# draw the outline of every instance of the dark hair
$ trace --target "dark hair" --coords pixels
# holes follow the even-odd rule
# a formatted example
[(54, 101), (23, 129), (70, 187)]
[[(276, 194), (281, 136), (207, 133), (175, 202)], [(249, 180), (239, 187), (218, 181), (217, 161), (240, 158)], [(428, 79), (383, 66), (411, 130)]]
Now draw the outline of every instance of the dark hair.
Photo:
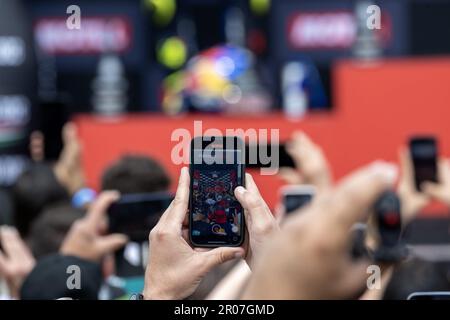
[(30, 226), (45, 206), (61, 201), (70, 199), (67, 191), (58, 181), (50, 165), (41, 163), (30, 165), (18, 178), (12, 187), (12, 195), (14, 207), (14, 221), (16, 226), (22, 237), (27, 237)]
[(386, 288), (383, 299), (386, 300), (406, 300), (410, 294), (415, 292), (438, 291), (450, 291), (450, 284), (446, 270), (443, 266), (435, 262), (427, 261), (416, 258), (406, 261), (395, 267), (392, 277)]
[(71, 206), (70, 202), (62, 202), (45, 208), (33, 223), (30, 228), (29, 235), (27, 239), (28, 244), (34, 256), (38, 259), (46, 255), (53, 253), (57, 253), (64, 239), (73, 223), (84, 216), (83, 210)]
[(102, 190), (116, 190), (123, 194), (130, 193), (148, 193), (167, 190), (170, 184), (170, 179), (163, 167), (155, 160), (149, 157), (140, 155), (125, 155), (120, 159), (105, 170), (102, 177), (101, 186)]

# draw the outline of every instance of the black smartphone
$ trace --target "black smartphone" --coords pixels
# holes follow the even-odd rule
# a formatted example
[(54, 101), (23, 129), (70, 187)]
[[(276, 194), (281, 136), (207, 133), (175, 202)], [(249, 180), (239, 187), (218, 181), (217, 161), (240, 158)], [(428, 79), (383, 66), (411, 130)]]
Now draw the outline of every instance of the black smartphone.
[(430, 136), (424, 136), (422, 137), (415, 137), (411, 139), (409, 144), (410, 148), (410, 152), (414, 168), (415, 185), (417, 190), (421, 192), (421, 184), (426, 181), (437, 182), (437, 153), (438, 155), (436, 139)]
[(280, 190), (281, 195), (285, 213), (290, 214), (310, 203), (314, 196), (315, 192), (315, 188), (310, 185), (289, 185), (287, 186), (283, 186)]
[(415, 292), (411, 294), (407, 297), (407, 300), (450, 300), (450, 292), (442, 291), (438, 291), (434, 292)]
[[(284, 144), (261, 144), (263, 145), (255, 144), (251, 144), (246, 146), (246, 159), (245, 163), (247, 168), (264, 168), (269, 167), (274, 164), (268, 163), (263, 163), (259, 157), (260, 153), (260, 149), (263, 148), (264, 154), (268, 157), (272, 157), (272, 152), (274, 151), (278, 153), (278, 167), (290, 167), (295, 168), (295, 164), (292, 158), (288, 153)], [(258, 155), (257, 157), (254, 155)]]
[(111, 205), (108, 209), (109, 233), (121, 233), (127, 235), (131, 241), (138, 242), (147, 241), (151, 230), (157, 223), (160, 217), (170, 204), (173, 199), (173, 195), (163, 192), (156, 192), (154, 193), (132, 194), (122, 195), (119, 200)]
[(41, 117), (41, 131), (44, 137), (44, 156), (46, 161), (54, 161), (58, 159), (63, 148), (62, 129), (69, 119), (68, 106), (64, 98), (59, 98), (52, 101), (48, 101), (40, 103)]
[(191, 141), (190, 152), (190, 214), (189, 234), (192, 245), (199, 247), (240, 246), (244, 240), (245, 228), (243, 208), (234, 196), (234, 191), (237, 186), (244, 186), (245, 174), (245, 151), (243, 141), (238, 137), (205, 137), (196, 137)]

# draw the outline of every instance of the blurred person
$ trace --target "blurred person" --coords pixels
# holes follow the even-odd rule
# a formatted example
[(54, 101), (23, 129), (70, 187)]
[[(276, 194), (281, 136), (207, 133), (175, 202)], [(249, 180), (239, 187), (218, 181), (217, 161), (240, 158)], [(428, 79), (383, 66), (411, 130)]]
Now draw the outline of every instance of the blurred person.
[(31, 225), (30, 232), (26, 242), (37, 260), (47, 255), (58, 252), (63, 241), (70, 229), (73, 223), (84, 216), (84, 211), (73, 207), (70, 202), (60, 202), (44, 208), (42, 212)]
[(68, 201), (70, 198), (69, 194), (62, 184), (58, 180), (55, 175), (53, 169), (50, 165), (43, 163), (35, 163), (25, 170), (19, 177), (12, 188), (12, 194), (15, 214), (14, 219), (15, 224), (22, 237), (26, 238), (28, 236), (30, 227), (33, 222), (39, 215), (45, 206), (54, 203), (61, 201)]
[[(170, 185), (170, 178), (163, 166), (154, 159), (145, 155), (132, 154), (122, 155), (122, 157), (107, 167), (104, 171), (101, 180), (101, 186), (102, 190), (117, 190), (122, 194), (143, 193), (147, 193), (167, 191)], [(130, 242), (125, 245), (122, 253), (118, 253), (123, 257), (123, 261), (118, 261), (119, 265), (125, 266), (133, 267), (125, 257), (125, 252), (141, 246), (141, 243)], [(108, 256), (106, 260), (109, 262), (104, 266), (110, 271), (106, 272), (111, 275), (116, 273), (116, 256)], [(106, 282), (107, 287), (112, 285), (108, 278)], [(159, 219), (159, 214), (156, 218)], [(110, 291), (108, 288), (108, 295)]]
[(141, 155), (124, 155), (116, 162), (104, 170), (101, 180), (101, 190), (116, 190), (123, 194), (134, 193), (148, 193), (168, 190), (171, 180), (163, 166), (153, 159), (147, 156)]
[(357, 222), (366, 220), (369, 210), (383, 191), (393, 187), (397, 176), (397, 168), (393, 165), (381, 162), (377, 162), (360, 169), (343, 179), (334, 189), (319, 195), (308, 208), (304, 209), (301, 215), (295, 214), (287, 218), (281, 232), (271, 239), (261, 258), (264, 262), (257, 265), (243, 295), (243, 299), (342, 299), (355, 298), (361, 295), (365, 288), (367, 277), (366, 269), (370, 263), (368, 259), (355, 260), (351, 258), (350, 249), (350, 229)]
[(5, 280), (8, 288), (8, 295), (13, 299), (20, 299), (20, 289), (24, 280), (33, 268), (35, 264), (35, 260), (19, 234), (15, 228), (7, 226), (0, 226), (0, 280)]
[(62, 201), (67, 201), (77, 191), (83, 188), (85, 184), (84, 175), (81, 163), (81, 146), (77, 134), (75, 125), (69, 122), (63, 128), (62, 136), (64, 145), (58, 160), (54, 165), (46, 162), (38, 161), (31, 164), (18, 178), (11, 189), (14, 208), (14, 221), (22, 237), (27, 238), (30, 227), (35, 218), (38, 217), (45, 206)]
[[(102, 259), (116, 250), (124, 246), (128, 239), (124, 234), (106, 234), (106, 216), (107, 208), (119, 198), (119, 193), (114, 191), (106, 191), (101, 193), (84, 217), (76, 221), (65, 238), (58, 254), (48, 256), (38, 261), (36, 266), (25, 280), (21, 289), (21, 298), (26, 299), (56, 299), (66, 297), (77, 299), (97, 299), (102, 280), (101, 263)], [(78, 265), (82, 274), (80, 288), (69, 289), (67, 285), (67, 280), (70, 275), (66, 273), (70, 265)]]
[(185, 166), (181, 171), (175, 199), (163, 215), (155, 228), (151, 231), (150, 236), (149, 261), (147, 266), (145, 278), (144, 299), (183, 299), (191, 295), (196, 289), (206, 274), (214, 267), (230, 260), (244, 258), (251, 268), (258, 264), (260, 252), (270, 234), (277, 232), (278, 226), (273, 216), (261, 196), (250, 174), (246, 174), (246, 188), (238, 186), (235, 190), (236, 199), (243, 205), (246, 220), (247, 236), (244, 245), (240, 247), (220, 247), (209, 250), (204, 248), (192, 248), (187, 241), (187, 221), (189, 194), (189, 183), (190, 179), (188, 170)]

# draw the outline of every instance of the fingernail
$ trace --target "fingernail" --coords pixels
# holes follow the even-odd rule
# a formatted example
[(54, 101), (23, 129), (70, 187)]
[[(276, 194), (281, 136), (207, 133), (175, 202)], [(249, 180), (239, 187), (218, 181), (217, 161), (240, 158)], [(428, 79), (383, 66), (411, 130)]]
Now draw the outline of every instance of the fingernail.
[(237, 252), (234, 254), (234, 256), (237, 260), (238, 259), (243, 258), (243, 252), (241, 251)]
[(393, 184), (396, 180), (398, 175), (398, 168), (396, 165), (383, 161), (377, 161), (372, 164), (372, 168), (371, 169), (373, 174), (382, 177), (385, 181), (385, 182), (389, 184)]
[(235, 188), (235, 192), (241, 195), (243, 195), (246, 191), (246, 189), (244, 187), (240, 186), (239, 186)]

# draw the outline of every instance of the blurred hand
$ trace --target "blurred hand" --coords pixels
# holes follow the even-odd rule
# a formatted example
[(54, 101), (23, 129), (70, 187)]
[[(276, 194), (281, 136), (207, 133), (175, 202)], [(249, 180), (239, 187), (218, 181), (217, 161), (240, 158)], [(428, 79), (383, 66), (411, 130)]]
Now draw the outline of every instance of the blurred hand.
[(295, 214), (287, 218), (283, 228), (277, 237), (272, 238), (261, 259), (263, 263), (259, 263), (244, 294), (244, 299), (339, 299), (355, 297), (364, 290), (366, 283), (368, 261), (355, 261), (350, 256), (351, 236), (350, 229), (356, 222), (366, 220), (370, 208), (382, 192), (393, 186), (397, 173), (396, 167), (386, 163), (374, 163), (352, 174), (341, 182), (333, 191), (322, 194), (314, 200), (308, 208), (304, 209), (301, 215)]
[(241, 204), (244, 209), (246, 228), (248, 233), (246, 238), (244, 247), (246, 247), (246, 260), (249, 266), (251, 267), (255, 264), (254, 259), (260, 255), (261, 248), (263, 247), (265, 242), (269, 237), (271, 235), (279, 230), (278, 224), (267, 205), (263, 199), (251, 175), (247, 173), (246, 176), (246, 188), (240, 186), (235, 189), (235, 195), (237, 199)]
[(430, 199), (428, 195), (420, 192), (415, 188), (414, 170), (409, 150), (405, 148), (400, 150), (399, 154), (399, 158), (401, 169), (401, 174), (398, 186), (398, 194), (401, 200), (403, 226), (414, 220), (418, 213), (428, 204)]
[(322, 149), (311, 140), (305, 133), (298, 131), (293, 133), (292, 138), (286, 146), (287, 153), (292, 157), (296, 167), (296, 169), (288, 168), (280, 168), (280, 176), (287, 182), (291, 184), (310, 184), (315, 186), (320, 191), (328, 189), (332, 186), (332, 176), (330, 168)]
[(35, 261), (31, 253), (15, 228), (4, 226), (0, 227), (0, 243), (4, 251), (0, 251), (0, 277), (5, 279), (9, 289), (11, 297), (18, 299), (21, 286), (24, 280), (34, 267)]
[(175, 198), (158, 223), (150, 233), (149, 261), (146, 269), (144, 295), (145, 299), (183, 299), (191, 295), (196, 289), (205, 275), (213, 268), (227, 261), (245, 256), (243, 248), (223, 247), (210, 250), (198, 248), (194, 249), (190, 246), (183, 236), (187, 226), (187, 217), (189, 197), (189, 173), (187, 168), (182, 168)]
[(112, 191), (106, 191), (101, 193), (95, 202), (91, 205), (89, 210), (85, 217), (75, 222), (72, 226), (61, 247), (60, 252), (65, 255), (75, 256), (87, 260), (97, 262), (106, 255), (113, 252), (122, 247), (127, 243), (127, 236), (120, 234), (116, 234), (104, 235), (107, 227), (106, 218), (106, 213), (108, 208), (111, 204), (119, 199), (119, 193)]
[(423, 190), (426, 195), (444, 203), (450, 207), (450, 163), (449, 159), (444, 159), (440, 158), (438, 164), (438, 183), (428, 182), (423, 183)]
[(63, 144), (63, 148), (57, 162), (54, 167), (55, 174), (61, 184), (66, 187), (70, 194), (73, 194), (77, 191), (85, 186), (85, 178), (82, 166), (81, 159), (82, 150), (80, 142), (77, 135), (77, 129), (74, 123), (70, 122), (64, 125), (62, 132)]

